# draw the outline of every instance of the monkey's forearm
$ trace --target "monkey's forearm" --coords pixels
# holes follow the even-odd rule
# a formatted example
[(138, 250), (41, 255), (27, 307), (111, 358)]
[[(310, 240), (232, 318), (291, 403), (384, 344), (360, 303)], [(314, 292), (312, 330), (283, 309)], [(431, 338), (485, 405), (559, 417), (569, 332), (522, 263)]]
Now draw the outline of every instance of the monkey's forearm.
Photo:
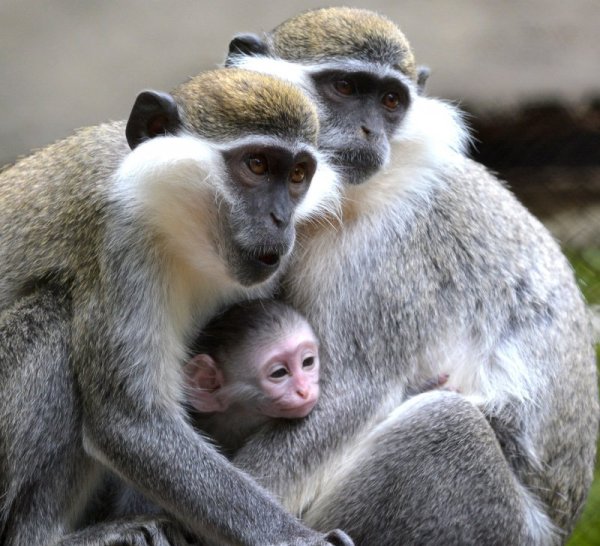
[[(265, 487), (283, 500), (285, 505), (289, 508), (287, 500), (294, 496), (294, 488), (302, 488), (312, 473), (316, 471), (323, 462), (323, 454), (331, 454), (332, 446), (343, 446), (345, 441), (351, 439), (363, 422), (352, 417), (356, 415), (369, 415), (374, 411), (371, 403), (378, 398), (370, 392), (370, 388), (366, 381), (360, 388), (355, 386), (359, 379), (354, 379), (355, 390), (348, 388), (347, 383), (349, 379), (339, 376), (335, 386), (323, 382), (320, 399), (317, 406), (307, 418), (293, 421), (274, 422), (250, 438), (246, 443), (235, 455), (232, 460), (235, 465), (255, 478)], [(273, 453), (280, 454), (275, 462), (273, 459)], [(283, 453), (281, 449), (282, 445), (286, 446)]]
[(305, 527), (280, 506), (262, 489), (247, 476), (235, 468), (211, 446), (205, 442), (181, 419), (150, 415), (143, 421), (121, 414), (104, 416), (117, 426), (109, 424), (103, 419), (88, 422), (86, 428), (88, 449), (120, 475), (137, 485), (152, 499), (185, 523), (197, 534), (227, 544), (250, 544), (261, 545), (286, 543), (292, 538), (306, 537), (304, 544), (318, 544), (319, 534)]

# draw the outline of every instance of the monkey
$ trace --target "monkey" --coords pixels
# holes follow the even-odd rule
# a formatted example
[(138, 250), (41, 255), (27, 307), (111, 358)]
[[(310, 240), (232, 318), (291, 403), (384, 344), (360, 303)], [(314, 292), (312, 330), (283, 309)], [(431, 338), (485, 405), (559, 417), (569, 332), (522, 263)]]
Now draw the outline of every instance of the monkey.
[[(424, 95), (423, 78), (406, 39), (394, 23), (368, 10), (334, 8), (310, 11), (287, 21), (264, 36), (240, 35), (232, 41), (227, 65), (275, 71), (311, 91), (320, 111), (320, 149), (339, 147), (339, 168), (349, 171), (362, 162), (359, 174), (344, 172), (341, 217), (304, 226), (279, 296), (305, 314), (321, 343), (321, 392), (318, 409), (292, 426), (289, 422), (270, 423), (248, 439), (232, 460), (275, 494), (307, 523), (322, 529), (333, 521), (351, 534), (356, 544), (563, 544), (581, 508), (591, 481), (598, 417), (596, 375), (585, 308), (567, 262), (545, 230), (491, 173), (465, 156), (464, 143), (468, 134), (454, 107)], [(399, 126), (373, 132), (368, 122), (383, 122), (375, 107), (367, 117), (368, 98), (384, 98), (378, 92), (358, 92), (355, 77), (382, 82), (387, 74), (401, 81), (406, 90)], [(449, 387), (460, 392), (434, 391), (406, 399), (407, 386), (415, 378), (434, 377), (439, 369), (449, 374)], [(345, 96), (356, 105), (345, 109), (336, 105)], [(315, 83), (318, 77), (330, 77), (324, 79), (320, 93)], [(370, 143), (372, 154), (359, 152)], [(506, 433), (498, 434), (500, 420)]]
[[(205, 326), (193, 345), (194, 354), (184, 366), (186, 378), (186, 403), (191, 409), (193, 426), (208, 435), (229, 458), (242, 446), (245, 439), (273, 419), (302, 419), (314, 409), (318, 399), (319, 362), (318, 351), (319, 343), (306, 319), (288, 305), (274, 299), (260, 299), (235, 304), (215, 317)], [(112, 481), (104, 497), (117, 506), (114, 513), (121, 515), (160, 513), (147, 499), (131, 488), (121, 488)], [(448, 374), (439, 374), (407, 389), (407, 393), (412, 396), (431, 390), (444, 388), (448, 380)], [(102, 503), (96, 503), (92, 509), (96, 512), (103, 509)]]
[[(212, 319), (204, 328), (193, 344), (194, 354), (184, 366), (186, 377), (186, 402), (194, 413), (193, 423), (196, 428), (207, 433), (228, 453), (234, 453), (248, 436), (272, 419), (298, 419), (306, 417), (315, 407), (319, 396), (319, 342), (307, 320), (291, 307), (278, 300), (260, 299), (235, 304)], [(445, 388), (449, 378), (448, 373), (425, 379), (422, 384), (408, 386), (407, 393), (412, 396), (431, 390)]]
[[(315, 146), (319, 124), (312, 103), (297, 89), (275, 78), (246, 71), (221, 69), (201, 74), (167, 93), (146, 90), (138, 95), (127, 122), (113, 122), (88, 128), (18, 161), (0, 174), (0, 288), (1, 394), (1, 482), (0, 543), (5, 544), (48, 544), (63, 540), (78, 518), (87, 497), (106, 467), (135, 486), (205, 541), (232, 544), (353, 544), (343, 532), (314, 532), (284, 510), (272, 495), (230, 464), (215, 448), (193, 431), (183, 411), (183, 357), (192, 333), (220, 308), (235, 301), (268, 293), (288, 260), (295, 237), (295, 223), (336, 204), (336, 176)], [(28, 376), (38, 391), (22, 390)], [(78, 543), (106, 544), (104, 537), (92, 542), (89, 536)]]
[[(280, 297), (307, 317), (321, 343), (321, 394), (318, 409), (295, 426), (273, 422), (248, 439), (232, 461), (281, 498), (285, 506), (313, 528), (342, 527), (357, 544), (522, 544), (564, 544), (584, 503), (592, 478), (598, 420), (597, 378), (588, 316), (571, 268), (553, 238), (495, 176), (465, 155), (468, 132), (456, 107), (425, 95), (426, 72), (417, 66), (413, 51), (401, 30), (387, 18), (366, 10), (339, 7), (309, 11), (291, 18), (264, 35), (242, 34), (233, 38), (225, 65), (276, 74), (301, 86), (317, 103), (321, 125), (319, 148), (332, 156), (343, 177), (342, 210), (331, 222), (307, 223), (299, 233), (299, 241), (281, 285)], [(440, 372), (449, 374), (448, 391), (438, 390), (407, 398), (407, 386)], [(276, 467), (267, 458), (273, 453), (279, 454)]]
[(207, 433), (228, 453), (234, 453), (247, 437), (272, 419), (298, 419), (306, 417), (317, 404), (319, 393), (319, 343), (306, 319), (292, 308), (277, 300), (259, 299), (235, 304), (212, 319), (204, 328), (193, 344), (195, 355), (184, 365), (186, 402), (194, 412), (193, 421), (195, 427)]

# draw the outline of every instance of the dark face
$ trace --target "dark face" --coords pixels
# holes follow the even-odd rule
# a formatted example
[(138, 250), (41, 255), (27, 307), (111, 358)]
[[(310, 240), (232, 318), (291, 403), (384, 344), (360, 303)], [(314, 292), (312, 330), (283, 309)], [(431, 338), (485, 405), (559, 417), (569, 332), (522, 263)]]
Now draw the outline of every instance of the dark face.
[(283, 258), (291, 251), (295, 238), (295, 230), (293, 219), (295, 209), (305, 195), (316, 170), (316, 160), (307, 149), (293, 150), (283, 145), (266, 144), (258, 138), (256, 143), (245, 144), (223, 152), (228, 175), (228, 185), (237, 202), (227, 214), (220, 214), (221, 228), (227, 235), (224, 239), (231, 242), (226, 248), (222, 249), (232, 272), (241, 284), (246, 286), (265, 281), (278, 270)]
[(410, 103), (410, 93), (405, 84), (398, 78), (388, 75), (381, 76), (367, 71), (323, 70), (313, 75), (313, 80), (321, 105), (320, 112), (321, 130), (319, 140), (319, 148), (328, 153), (347, 183), (356, 184), (363, 182), (383, 166), (389, 155), (390, 139), (399, 126)]

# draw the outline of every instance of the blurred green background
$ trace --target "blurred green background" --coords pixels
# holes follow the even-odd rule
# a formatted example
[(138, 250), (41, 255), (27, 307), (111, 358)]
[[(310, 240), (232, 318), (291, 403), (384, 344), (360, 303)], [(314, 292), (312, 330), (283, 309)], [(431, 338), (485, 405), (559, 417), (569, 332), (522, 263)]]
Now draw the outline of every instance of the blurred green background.
[[(591, 490), (582, 516), (568, 544), (570, 546), (587, 546), (600, 545), (600, 462), (597, 458), (594, 483)], [(600, 306), (600, 248), (592, 248), (579, 251), (572, 251), (567, 253), (574, 267), (582, 289), (589, 303)], [(598, 363), (600, 361), (600, 342), (596, 347)], [(600, 441), (598, 447), (600, 448)]]

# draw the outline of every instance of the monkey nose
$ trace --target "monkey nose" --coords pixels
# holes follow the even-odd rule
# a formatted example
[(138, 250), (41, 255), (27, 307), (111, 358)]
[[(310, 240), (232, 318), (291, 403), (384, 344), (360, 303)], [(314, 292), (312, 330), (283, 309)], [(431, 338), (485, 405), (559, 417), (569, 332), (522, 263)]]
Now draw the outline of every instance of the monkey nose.
[(302, 387), (297, 389), (297, 394), (303, 399), (307, 399), (309, 394), (309, 389), (304, 387)]
[(289, 224), (290, 220), (289, 218), (285, 218), (282, 214), (278, 214), (277, 212), (271, 212), (270, 216), (274, 224), (277, 228), (286, 228)]

